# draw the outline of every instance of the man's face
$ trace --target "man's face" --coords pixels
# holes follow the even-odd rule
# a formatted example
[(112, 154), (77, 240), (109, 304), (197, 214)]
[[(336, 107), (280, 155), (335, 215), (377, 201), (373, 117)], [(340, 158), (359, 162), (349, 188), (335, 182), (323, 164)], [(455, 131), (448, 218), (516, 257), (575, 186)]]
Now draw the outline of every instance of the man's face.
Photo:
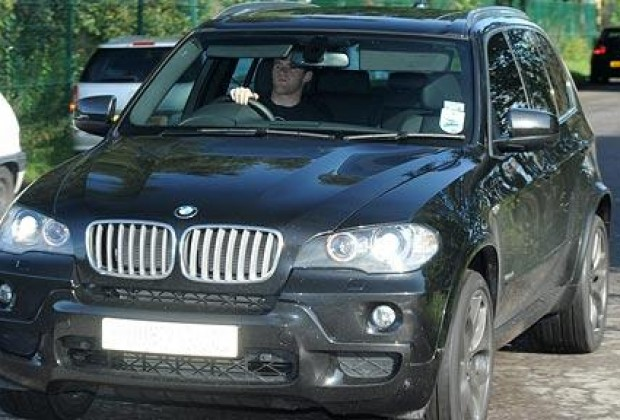
[(297, 92), (301, 92), (303, 85), (311, 79), (311, 73), (307, 72), (303, 69), (294, 67), (291, 62), (287, 57), (286, 59), (275, 59), (272, 72), (273, 84), (273, 89), (274, 93), (282, 95), (289, 95)]

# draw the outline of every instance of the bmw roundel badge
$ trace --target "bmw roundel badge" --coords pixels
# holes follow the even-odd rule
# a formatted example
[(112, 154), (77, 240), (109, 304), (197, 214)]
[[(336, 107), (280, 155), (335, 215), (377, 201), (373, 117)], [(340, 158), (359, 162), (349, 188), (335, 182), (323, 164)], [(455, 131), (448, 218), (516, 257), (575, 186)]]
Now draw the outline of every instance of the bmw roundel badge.
[(184, 205), (177, 207), (174, 212), (174, 214), (177, 218), (182, 219), (189, 219), (195, 217), (198, 212), (198, 211), (197, 207), (190, 205)]

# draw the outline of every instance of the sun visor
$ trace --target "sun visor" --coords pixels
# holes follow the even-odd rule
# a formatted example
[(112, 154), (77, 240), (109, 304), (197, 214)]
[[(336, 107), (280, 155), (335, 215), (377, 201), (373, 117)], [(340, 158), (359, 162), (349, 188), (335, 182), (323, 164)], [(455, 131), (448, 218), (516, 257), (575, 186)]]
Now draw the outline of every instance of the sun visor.
[(387, 69), (395, 71), (439, 72), (440, 71), (448, 71), (451, 57), (448, 53), (442, 52), (426, 52), (404, 51), (366, 50), (360, 51), (360, 67), (365, 70), (383, 70)]
[(207, 49), (207, 56), (211, 57), (234, 58), (276, 58), (288, 56), (293, 48), (291, 44), (256, 45), (255, 45), (210, 45)]

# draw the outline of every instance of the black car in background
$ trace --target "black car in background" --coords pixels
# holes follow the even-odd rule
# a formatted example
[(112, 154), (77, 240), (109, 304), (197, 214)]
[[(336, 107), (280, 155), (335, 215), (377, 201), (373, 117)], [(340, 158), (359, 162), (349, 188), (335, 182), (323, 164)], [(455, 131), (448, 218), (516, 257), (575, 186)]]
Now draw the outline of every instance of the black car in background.
[(608, 83), (610, 77), (620, 77), (620, 27), (609, 27), (603, 29), (592, 51), (591, 62), (590, 81), (597, 83)]
[[(583, 353), (596, 350), (603, 340), (607, 303), (611, 198), (597, 165), (593, 133), (582, 111), (572, 79), (545, 33), (520, 11), (502, 6), (455, 12), (408, 8), (318, 8), (279, 3), (259, 3), (229, 10), (184, 37), (112, 125), (115, 99), (108, 95), (81, 99), (78, 104), (76, 124), (92, 134), (107, 134), (100, 145), (64, 163), (34, 183), (17, 199), (0, 225), (0, 408), (19, 417), (74, 418), (83, 415), (98, 392), (151, 400), (228, 404), (292, 409), (319, 406), (337, 414), (371, 414), (392, 418), (485, 419), (496, 349), (525, 334), (531, 346), (548, 351)], [(274, 61), (285, 58), (311, 75), (304, 94), (331, 115), (320, 119), (283, 120), (259, 100), (241, 106), (229, 100), (229, 90), (244, 85), (268, 98)]]

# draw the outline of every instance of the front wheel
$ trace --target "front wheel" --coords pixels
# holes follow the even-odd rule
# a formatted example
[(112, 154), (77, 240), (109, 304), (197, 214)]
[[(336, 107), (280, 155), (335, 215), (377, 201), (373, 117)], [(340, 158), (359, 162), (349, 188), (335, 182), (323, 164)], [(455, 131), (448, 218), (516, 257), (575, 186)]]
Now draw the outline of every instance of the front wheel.
[(488, 285), (482, 276), (477, 272), (468, 270), (458, 297), (456, 309), (453, 315), (448, 337), (437, 380), (436, 386), (426, 411), (425, 418), (429, 420), (470, 419), (485, 419), (490, 398), (491, 382), (494, 355), (493, 334), (493, 320), (494, 312)]

